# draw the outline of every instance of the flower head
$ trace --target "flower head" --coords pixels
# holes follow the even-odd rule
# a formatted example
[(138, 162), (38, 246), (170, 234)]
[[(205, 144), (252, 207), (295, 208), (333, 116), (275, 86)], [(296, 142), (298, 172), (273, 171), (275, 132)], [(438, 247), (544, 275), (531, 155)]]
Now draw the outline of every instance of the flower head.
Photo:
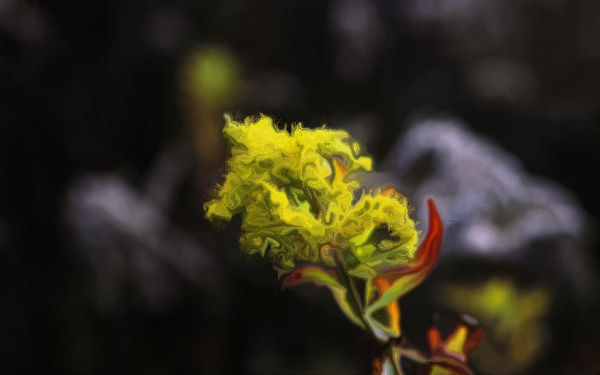
[(356, 179), (356, 174), (369, 172), (372, 168), (372, 158), (362, 154), (360, 145), (345, 131), (322, 128), (308, 129), (299, 124), (292, 125), (290, 131), (279, 129), (270, 117), (248, 118), (241, 124), (227, 116), (223, 134), (232, 149), (224, 184), (217, 188), (218, 197), (205, 205), (206, 216), (211, 220), (229, 220), (238, 213), (242, 218), (240, 245), (245, 254), (258, 254), (269, 259), (276, 265), (289, 270), (295, 268), (296, 260), (331, 263), (329, 249), (334, 248), (342, 250), (350, 268), (354, 268), (362, 264), (373, 269), (405, 263), (415, 256), (419, 234), (412, 219), (406, 198), (393, 189), (365, 192)]

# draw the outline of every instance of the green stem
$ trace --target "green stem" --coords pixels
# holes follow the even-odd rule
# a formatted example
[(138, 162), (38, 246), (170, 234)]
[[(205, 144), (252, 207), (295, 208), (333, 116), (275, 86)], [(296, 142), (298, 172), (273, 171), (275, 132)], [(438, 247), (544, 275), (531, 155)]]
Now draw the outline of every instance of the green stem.
[[(337, 272), (340, 278), (341, 283), (345, 285), (349, 289), (350, 302), (353, 306), (365, 327), (375, 339), (379, 340), (373, 328), (365, 318), (364, 313), (363, 304), (355, 284), (352, 278), (347, 272), (346, 265), (341, 254), (341, 248), (332, 246), (332, 252)], [(381, 359), (383, 364), (386, 356), (390, 358), (394, 369), (395, 375), (404, 375), (401, 365), (401, 358), (403, 355), (417, 363), (424, 364), (430, 362), (425, 356), (417, 350), (409, 346), (405, 348), (406, 341), (403, 339), (398, 343), (393, 340), (389, 340), (388, 345), (382, 354)]]
[(363, 324), (372, 336), (376, 339), (378, 338), (372, 327), (369, 323), (364, 316), (364, 311), (361, 299), (355, 284), (351, 276), (347, 272), (346, 265), (341, 255), (341, 249), (338, 247), (332, 248), (332, 252), (334, 255), (335, 264), (342, 283), (346, 285), (349, 291), (350, 299), (355, 309)]
[(392, 340), (384, 351), (382, 355), (388, 355), (390, 358), (394, 367), (394, 371), (395, 371), (397, 375), (402, 375), (404, 374), (401, 367), (401, 361), (402, 357), (404, 357), (419, 365), (425, 365), (431, 363), (430, 359), (426, 356), (419, 350), (406, 342), (405, 338), (399, 342)]
[(390, 346), (390, 357), (396, 373), (396, 375), (404, 375), (403, 371), (401, 367), (401, 361), (402, 351), (401, 347), (397, 346), (395, 346), (393, 341), (391, 341)]

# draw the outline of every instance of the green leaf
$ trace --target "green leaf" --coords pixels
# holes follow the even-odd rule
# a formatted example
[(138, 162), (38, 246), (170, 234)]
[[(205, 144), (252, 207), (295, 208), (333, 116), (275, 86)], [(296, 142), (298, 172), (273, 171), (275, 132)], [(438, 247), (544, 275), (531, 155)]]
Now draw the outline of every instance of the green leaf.
[(348, 316), (352, 322), (365, 329), (365, 327), (360, 317), (355, 309), (348, 301), (348, 289), (342, 285), (333, 271), (327, 271), (322, 268), (317, 266), (310, 265), (299, 268), (286, 277), (283, 282), (283, 287), (289, 287), (307, 283), (312, 283), (318, 286), (323, 286), (328, 288), (332, 293), (341, 310)]

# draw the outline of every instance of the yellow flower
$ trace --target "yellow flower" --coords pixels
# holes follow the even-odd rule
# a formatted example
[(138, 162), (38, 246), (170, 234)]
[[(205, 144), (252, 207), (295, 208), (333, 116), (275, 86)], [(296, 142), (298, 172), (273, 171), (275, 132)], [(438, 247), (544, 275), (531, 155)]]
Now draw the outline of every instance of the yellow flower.
[(293, 269), (297, 260), (328, 263), (328, 258), (323, 249), (333, 247), (341, 250), (350, 268), (363, 264), (372, 269), (405, 263), (415, 255), (419, 234), (410, 216), (407, 199), (393, 189), (365, 192), (356, 179), (356, 173), (368, 173), (372, 168), (372, 158), (361, 154), (361, 147), (346, 131), (327, 129), (306, 129), (300, 124), (292, 125), (290, 131), (279, 129), (270, 117), (246, 118), (242, 124), (227, 116), (223, 134), (232, 149), (224, 184), (217, 187), (217, 198), (205, 204), (206, 217), (211, 220), (230, 220), (235, 215), (241, 215), (242, 221), (240, 243), (242, 251), (247, 254), (260, 254), (285, 269)]

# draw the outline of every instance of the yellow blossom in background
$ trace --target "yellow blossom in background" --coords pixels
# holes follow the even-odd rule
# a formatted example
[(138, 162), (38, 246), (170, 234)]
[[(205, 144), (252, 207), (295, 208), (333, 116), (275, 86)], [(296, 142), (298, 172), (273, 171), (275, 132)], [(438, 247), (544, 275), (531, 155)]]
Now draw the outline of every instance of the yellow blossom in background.
[(217, 46), (206, 46), (198, 49), (189, 55), (184, 62), (181, 71), (181, 85), (182, 89), (195, 98), (197, 105), (222, 110), (221, 106), (228, 104), (237, 94), (240, 88), (241, 79), (240, 74), (241, 69), (236, 59), (230, 51), (226, 47), (215, 45)]
[(222, 112), (234, 106), (247, 95), (247, 85), (243, 77), (241, 63), (231, 50), (224, 45), (215, 44), (199, 46), (191, 51), (184, 59), (179, 70), (179, 87), (181, 95), (181, 102), (188, 139), (199, 161), (204, 169), (199, 173), (206, 173), (206, 169), (218, 170), (225, 154), (225, 145), (221, 137), (222, 119)]
[(440, 287), (437, 294), (438, 300), (443, 302), (446, 306), (461, 312), (467, 312), (478, 317), (484, 325), (488, 327), (488, 332), (481, 343), (477, 355), (473, 357), (473, 361), (483, 372), (496, 372), (510, 374), (519, 373), (528, 367), (538, 356), (545, 342), (543, 320), (549, 308), (550, 296), (546, 289), (539, 287), (528, 289), (522, 289), (510, 278), (493, 277), (481, 284), (448, 284)]

